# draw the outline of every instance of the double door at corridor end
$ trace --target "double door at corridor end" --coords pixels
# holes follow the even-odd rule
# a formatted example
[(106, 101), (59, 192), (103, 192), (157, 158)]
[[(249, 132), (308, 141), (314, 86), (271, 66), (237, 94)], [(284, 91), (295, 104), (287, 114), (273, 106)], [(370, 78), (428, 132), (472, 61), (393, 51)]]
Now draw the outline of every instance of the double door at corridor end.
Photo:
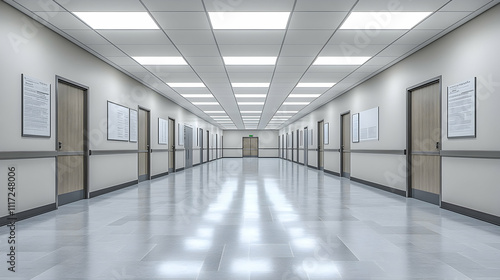
[(258, 141), (258, 137), (243, 137), (242, 141), (243, 143), (242, 147), (243, 157), (258, 157), (259, 145)]

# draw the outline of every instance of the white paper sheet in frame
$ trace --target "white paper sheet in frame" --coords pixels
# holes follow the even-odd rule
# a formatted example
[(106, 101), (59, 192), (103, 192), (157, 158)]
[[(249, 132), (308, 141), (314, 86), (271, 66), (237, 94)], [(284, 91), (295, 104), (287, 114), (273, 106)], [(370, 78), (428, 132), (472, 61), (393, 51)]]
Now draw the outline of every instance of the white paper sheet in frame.
[(167, 145), (168, 143), (168, 120), (162, 119), (163, 118), (158, 118), (158, 144), (161, 145)]
[(51, 85), (37, 79), (22, 74), (22, 136), (43, 137), (51, 137)]
[(352, 127), (351, 125), (352, 131), (352, 142), (355, 143), (359, 142), (359, 114), (353, 114), (352, 117)]
[(130, 122), (129, 116), (130, 118), (129, 108), (113, 103), (108, 101), (108, 123), (107, 121), (108, 127), (108, 140), (125, 141), (129, 141), (129, 131), (130, 125), (129, 120)]
[(377, 107), (359, 113), (359, 135), (360, 141), (378, 140), (379, 122), (379, 108)]
[(138, 111), (136, 110), (130, 109), (130, 124), (129, 141), (132, 142), (137, 142), (138, 138)]
[(476, 78), (471, 79), (448, 87), (447, 98), (447, 107), (448, 111), (447, 120), (447, 134), (448, 138), (461, 137), (475, 137), (476, 135)]
[(329, 123), (325, 123), (324, 126), (324, 144), (327, 145), (329, 144)]
[(178, 126), (178, 144), (179, 146), (183, 146), (184, 144), (184, 126), (179, 123)]

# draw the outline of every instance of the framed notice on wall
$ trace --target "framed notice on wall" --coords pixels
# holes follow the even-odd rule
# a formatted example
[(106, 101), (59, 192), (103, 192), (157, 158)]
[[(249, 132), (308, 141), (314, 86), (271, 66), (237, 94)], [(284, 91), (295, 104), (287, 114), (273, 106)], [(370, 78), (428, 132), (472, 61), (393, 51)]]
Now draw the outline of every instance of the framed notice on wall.
[(164, 119), (160, 118), (158, 118), (158, 144), (163, 145), (167, 145), (168, 143), (168, 121)]
[(300, 142), (299, 140), (300, 144), (298, 145), (303, 146), (303, 132), (304, 131), (300, 130), (300, 134), (299, 138)]
[(352, 142), (354, 143), (358, 143), (359, 141), (359, 115), (358, 113), (352, 115)]
[(377, 107), (359, 113), (359, 137), (360, 141), (378, 140), (379, 122), (379, 108)]
[(27, 76), (23, 74), (22, 77), (22, 137), (51, 137), (51, 85), (42, 81)]
[(314, 146), (313, 139), (314, 141), (314, 131), (315, 130), (311, 129), (308, 135), (309, 137), (309, 142), (308, 140), (309, 146)]
[(448, 86), (447, 95), (447, 107), (448, 111), (447, 118), (447, 134), (448, 138), (469, 137), (476, 137), (476, 78), (471, 79), (455, 85)]
[(107, 130), (108, 136), (108, 140), (123, 141), (129, 141), (130, 116), (129, 108), (108, 101), (107, 105), (108, 105), (107, 120), (108, 118), (107, 124), (108, 132)]
[(329, 144), (329, 123), (325, 123), (324, 126), (324, 135), (323, 133), (324, 137), (324, 143), (325, 145)]
[(130, 120), (129, 137), (129, 141), (134, 143), (137, 142), (138, 132), (138, 111), (136, 110), (130, 109)]

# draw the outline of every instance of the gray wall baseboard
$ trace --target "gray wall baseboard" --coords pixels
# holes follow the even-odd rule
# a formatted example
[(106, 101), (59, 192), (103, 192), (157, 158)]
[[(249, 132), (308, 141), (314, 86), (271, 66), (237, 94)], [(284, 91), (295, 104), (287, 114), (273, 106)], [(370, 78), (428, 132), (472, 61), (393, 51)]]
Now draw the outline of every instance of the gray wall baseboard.
[(483, 221), (500, 226), (500, 217), (475, 210), (460, 206), (449, 203), (442, 201), (441, 204), (441, 208), (460, 214)]
[(406, 197), (406, 192), (401, 190), (386, 186), (368, 181), (353, 177), (351, 177), (350, 180), (356, 182), (372, 187), (389, 192), (405, 197)]
[(90, 198), (96, 197), (104, 194), (108, 193), (124, 188), (132, 186), (138, 184), (138, 182), (139, 181), (135, 180), (133, 181), (132, 181), (114, 186), (99, 190), (91, 192), (90, 193)]
[[(54, 203), (28, 210), (17, 213), (15, 222), (33, 217), (39, 215), (56, 210), (57, 209), (56, 204), (57, 203)], [(0, 217), (0, 226), (3, 226), (8, 224), (11, 222), (10, 217), (11, 216), (7, 216), (3, 217)]]

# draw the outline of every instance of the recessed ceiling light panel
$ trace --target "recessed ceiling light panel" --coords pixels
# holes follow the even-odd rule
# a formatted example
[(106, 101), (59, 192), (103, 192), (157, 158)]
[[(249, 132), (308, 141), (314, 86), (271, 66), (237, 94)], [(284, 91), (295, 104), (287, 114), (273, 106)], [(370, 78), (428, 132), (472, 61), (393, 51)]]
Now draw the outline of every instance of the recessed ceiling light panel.
[(335, 85), (335, 83), (300, 83), (295, 87), (302, 88), (329, 88)]
[(286, 29), (290, 12), (209, 12), (209, 16), (213, 29)]
[(206, 86), (202, 83), (167, 83), (168, 86), (175, 88), (202, 88)]
[(270, 83), (232, 83), (232, 87), (239, 88), (262, 88), (269, 87)]

